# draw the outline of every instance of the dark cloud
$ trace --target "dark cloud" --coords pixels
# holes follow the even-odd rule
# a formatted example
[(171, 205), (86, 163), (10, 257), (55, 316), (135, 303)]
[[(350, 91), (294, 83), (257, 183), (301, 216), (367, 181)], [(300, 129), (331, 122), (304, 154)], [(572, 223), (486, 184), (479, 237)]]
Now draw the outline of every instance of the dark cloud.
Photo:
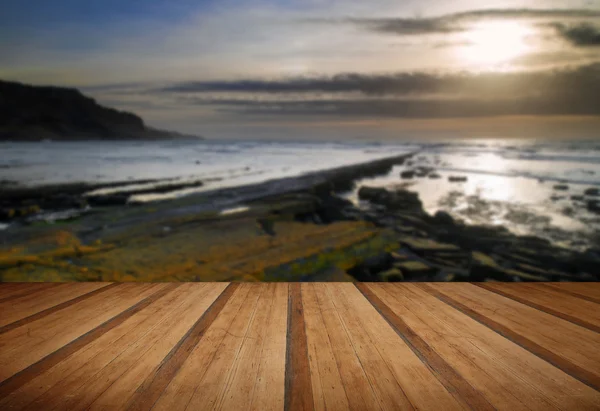
[(553, 26), (561, 36), (575, 46), (588, 47), (600, 47), (600, 29), (593, 25), (584, 23), (577, 25), (567, 25), (558, 23), (554, 23)]
[(444, 95), (464, 94), (477, 95), (502, 95), (513, 96), (546, 90), (554, 90), (559, 89), (564, 91), (585, 92), (600, 89), (600, 63), (596, 63), (569, 69), (520, 72), (491, 72), (475, 73), (467, 72), (444, 74), (421, 72), (413, 72), (384, 75), (354, 74), (340, 74), (329, 77), (325, 76), (292, 78), (277, 80), (250, 80), (228, 81), (189, 82), (175, 84), (159, 90), (162, 92), (181, 93), (207, 93), (228, 92), (256, 94), (309, 93), (359, 93), (369, 96), (437, 94)]
[(197, 104), (214, 106), (218, 110), (230, 113), (250, 115), (296, 115), (381, 118), (456, 118), (483, 117), (507, 115), (589, 115), (600, 116), (600, 99), (591, 102), (580, 99), (562, 99), (530, 98), (516, 100), (506, 99), (502, 100), (490, 99), (459, 98), (451, 100), (444, 99), (414, 100), (335, 100), (327, 101), (319, 100), (296, 102), (268, 102), (252, 100), (238, 100), (196, 101)]
[[(268, 81), (253, 80), (228, 82), (202, 82), (178, 84), (160, 92), (175, 92), (189, 103), (211, 106), (223, 110), (247, 114), (291, 114), (415, 118), (466, 117), (500, 115), (600, 115), (600, 62), (572, 69), (508, 73), (464, 73), (443, 75), (426, 73), (405, 73), (375, 76), (354, 74), (347, 74), (335, 76)], [(237, 98), (223, 97), (227, 92), (235, 92)], [(289, 93), (303, 97), (290, 100)]]
[(357, 19), (351, 20), (357, 24), (363, 26), (372, 31), (384, 33), (390, 33), (404, 35), (417, 35), (437, 33), (449, 33), (462, 31), (465, 29), (453, 21), (443, 18), (427, 18), (399, 19)]
[(600, 11), (589, 9), (482, 9), (450, 14), (428, 18), (393, 18), (371, 19), (349, 19), (348, 21), (366, 28), (371, 31), (403, 35), (444, 34), (467, 30), (467, 22), (475, 20), (496, 19), (538, 19), (559, 18), (570, 19), (577, 18), (581, 19), (600, 18)]

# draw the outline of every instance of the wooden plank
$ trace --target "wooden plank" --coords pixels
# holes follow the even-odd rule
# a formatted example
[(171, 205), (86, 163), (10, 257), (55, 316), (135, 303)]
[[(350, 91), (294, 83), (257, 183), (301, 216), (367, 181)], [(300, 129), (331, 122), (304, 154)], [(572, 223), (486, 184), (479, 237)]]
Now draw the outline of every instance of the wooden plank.
[(68, 307), (86, 299), (107, 291), (119, 285), (115, 283), (86, 283), (82, 284), (74, 283), (69, 287), (68, 285), (57, 290), (53, 290), (52, 294), (45, 293), (41, 295), (28, 296), (29, 298), (25, 301), (12, 301), (7, 304), (11, 305), (10, 310), (0, 307), (0, 335), (11, 330), (25, 325), (38, 320)]
[[(374, 391), (379, 404), (383, 410), (400, 409), (410, 410), (414, 408), (403, 388), (397, 380), (393, 369), (379, 350), (379, 339), (384, 338), (377, 334), (373, 335), (368, 325), (379, 323), (377, 328), (386, 329), (391, 332), (398, 343), (399, 350), (402, 342), (385, 321), (352, 284), (334, 284), (332, 288), (329, 283), (322, 285), (327, 289), (328, 295), (336, 309), (351, 341), (358, 357)], [(350, 296), (343, 291), (349, 286), (348, 292), (355, 294)]]
[(479, 288), (462, 284), (431, 284), (421, 286), (440, 299), (491, 329), (554, 365), (575, 378), (598, 390), (600, 389), (600, 354), (598, 350), (600, 343), (600, 335), (535, 309)]
[[(193, 348), (187, 359), (180, 366), (179, 371), (166, 383), (168, 384), (154, 405), (151, 410), (164, 410), (185, 409), (189, 403), (200, 382), (204, 377), (212, 360), (215, 356), (225, 337), (231, 333), (231, 328), (242, 307), (246, 303), (250, 288), (241, 283), (233, 292), (212, 325), (206, 331), (205, 335)], [(130, 401), (130, 409), (148, 409), (147, 405), (141, 408), (136, 401)], [(146, 390), (149, 394), (161, 390)], [(226, 291), (232, 291), (229, 287)], [(144, 401), (142, 396), (140, 401)]]
[(245, 337), (248, 326), (255, 311), (257, 301), (261, 290), (259, 284), (240, 284), (240, 285), (213, 324), (207, 331), (205, 337), (195, 346), (177, 374), (172, 380), (154, 406), (153, 410), (170, 409), (202, 409), (214, 407), (218, 400), (226, 383), (230, 371)]
[(549, 292), (526, 283), (518, 284), (474, 283), (478, 286), (542, 311), (591, 330), (600, 333), (600, 308), (597, 304), (587, 301), (555, 293)]
[[(566, 294), (595, 303), (600, 304), (600, 296), (596, 297), (589, 295), (576, 289), (574, 290), (569, 287), (563, 286), (571, 283), (545, 283), (543, 284), (538, 284), (539, 287), (548, 287), (556, 291), (559, 291)], [(599, 287), (591, 287), (594, 289)]]
[[(135, 409), (140, 410), (151, 409), (187, 358), (192, 350), (204, 336), (206, 332), (234, 293), (238, 286), (237, 284), (222, 284), (211, 283), (204, 286), (208, 291), (208, 295), (202, 306), (202, 314), (191, 327), (188, 331), (162, 360), (150, 373), (140, 379), (141, 383), (133, 393), (127, 397), (128, 401), (121, 400), (123, 407), (119, 406), (120, 409)], [(207, 302), (211, 305), (206, 306)]]
[(216, 409), (220, 403), (239, 357), (242, 345), (248, 337), (248, 331), (256, 313), (257, 305), (260, 295), (266, 289), (260, 284), (243, 284), (239, 287), (249, 288), (248, 296), (245, 303), (240, 309), (229, 330), (221, 342), (202, 379), (198, 384), (192, 395), (187, 408), (191, 410), (201, 410)]
[(316, 295), (314, 283), (306, 283), (301, 286), (302, 301), (305, 322), (309, 365), (314, 407), (316, 411), (333, 410), (346, 410), (350, 408), (349, 403), (334, 353), (335, 349), (331, 343), (318, 300)]
[(48, 289), (44, 289), (44, 292), (30, 294), (8, 302), (0, 303), (0, 326), (3, 326), (34, 314), (95, 290), (109, 285), (112, 283), (90, 282), (84, 283), (65, 283)]
[(600, 393), (589, 387), (507, 339), (503, 337), (423, 290), (419, 284), (396, 284), (402, 291), (394, 293), (395, 300), (401, 300), (402, 310), (402, 318), (475, 388), (485, 395), (489, 402), (497, 408), (510, 409), (529, 409), (533, 406), (538, 409), (593, 409), (600, 406)]
[(285, 391), (286, 341), (289, 284), (273, 284), (274, 288), (273, 302), (267, 326), (264, 332), (264, 340), (262, 351), (259, 358), (259, 368), (252, 398), (248, 409), (252, 411), (276, 411), (284, 409), (285, 399)]
[(171, 284), (146, 299), (133, 313), (119, 322), (117, 317), (111, 323), (118, 322), (115, 326), (107, 330), (101, 335), (51, 367), (44, 370), (0, 401), (0, 409), (45, 409), (47, 404), (55, 402), (66, 393), (73, 391), (112, 361), (119, 354), (132, 345), (160, 322), (167, 318), (170, 314), (193, 289), (187, 284)]
[[(286, 350), (285, 339), (281, 339), (276, 351), (271, 351), (271, 355), (278, 356), (273, 358), (265, 357), (265, 351), (268, 350), (267, 343), (267, 330), (270, 325), (276, 325), (278, 332), (285, 336), (287, 325), (287, 319), (284, 315), (287, 311), (287, 295), (283, 296), (279, 293), (279, 298), (276, 302), (277, 289), (288, 291), (288, 285), (272, 284), (260, 284), (262, 291), (255, 312), (240, 350), (220, 399), (214, 408), (220, 410), (231, 410), (252, 409), (255, 396), (255, 389), (259, 383), (259, 368), (261, 364), (266, 365), (273, 360), (278, 363), (277, 374), (272, 376), (278, 385), (272, 387), (273, 391), (268, 393), (266, 385), (256, 400), (265, 405), (255, 408), (261, 410), (270, 409), (279, 410), (284, 407), (285, 395), (285, 366)], [(273, 324), (273, 317), (277, 322)]]
[(132, 316), (147, 306), (173, 288), (173, 286), (154, 287), (157, 291), (104, 323), (93, 329), (48, 355), (41, 360), (33, 364), (0, 383), (0, 398), (4, 398), (9, 394), (20, 388), (25, 386), (39, 376), (79, 351), (109, 331), (119, 326)]
[[(480, 392), (476, 390), (453, 368), (441, 357), (417, 334), (387, 305), (378, 297), (376, 285), (356, 284), (356, 286), (392, 327), (414, 353), (433, 373), (446, 390), (442, 390), (438, 386), (436, 391), (431, 389), (421, 393), (418, 398), (425, 408), (434, 406), (430, 401), (439, 402), (440, 393), (452, 393), (455, 400), (454, 404), (447, 402), (457, 408), (460, 403), (464, 408), (483, 410), (489, 410), (494, 409)], [(408, 356), (403, 353), (402, 358)], [(401, 376), (406, 373), (399, 373)]]
[[(0, 303), (17, 300), (23, 297), (29, 296), (33, 294), (38, 294), (41, 292), (45, 292), (51, 289), (64, 285), (66, 283), (19, 283), (18, 285), (12, 288), (5, 291), (0, 297)], [(3, 286), (0, 289), (1, 290), (8, 287)]]
[(600, 287), (599, 283), (579, 282), (559, 282), (557, 283), (545, 283), (546, 285), (563, 290), (565, 290), (594, 299), (596, 303), (600, 298)]
[(294, 283), (289, 286), (287, 341), (285, 391), (285, 410), (313, 410), (314, 406), (312, 390), (312, 386), (310, 378), (310, 367), (308, 357), (308, 349), (301, 289), (301, 284)]
[(171, 313), (142, 337), (115, 358), (86, 382), (78, 387), (67, 391), (72, 393), (69, 399), (60, 403), (60, 409), (68, 410), (73, 409), (85, 409), (89, 410), (108, 409), (114, 410), (123, 409), (139, 387), (149, 376), (153, 376), (169, 353), (177, 346), (181, 346), (189, 335), (196, 335), (194, 325), (203, 323), (203, 315), (227, 286), (227, 284), (192, 284), (192, 292), (185, 296)]
[(139, 302), (165, 286), (165, 284), (125, 284), (81, 302), (29, 324), (25, 327), (20, 327), (0, 335), (0, 381), (3, 381), (85, 334)]
[[(342, 321), (338, 312), (331, 299), (328, 291), (323, 284), (311, 284), (316, 296), (319, 312), (322, 318), (331, 344), (350, 409), (358, 411), (365, 410), (382, 410), (371, 383), (364, 370), (350, 338)], [(311, 374), (319, 370), (314, 370), (311, 365)], [(307, 336), (309, 336), (310, 330), (307, 330)]]

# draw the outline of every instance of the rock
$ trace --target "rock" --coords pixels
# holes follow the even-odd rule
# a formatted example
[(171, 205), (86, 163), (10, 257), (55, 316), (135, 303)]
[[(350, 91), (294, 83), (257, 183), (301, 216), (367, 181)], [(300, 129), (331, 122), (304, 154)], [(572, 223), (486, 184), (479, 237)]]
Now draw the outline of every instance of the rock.
[(111, 194), (113, 195), (90, 196), (87, 198), (90, 205), (95, 206), (114, 206), (123, 205), (127, 204), (129, 197), (128, 195), (118, 194)]
[(600, 201), (598, 200), (591, 200), (587, 202), (587, 209), (591, 212), (598, 214), (600, 214)]
[(316, 213), (319, 217), (321, 221), (327, 224), (335, 221), (346, 220), (346, 214), (344, 213), (344, 209), (347, 208), (353, 209), (353, 205), (351, 201), (335, 196), (331, 196), (322, 200), (319, 206), (317, 206)]
[(600, 194), (600, 189), (596, 188), (589, 188), (584, 191), (584, 195), (589, 196), (599, 196)]
[(389, 195), (389, 192), (384, 188), (372, 187), (364, 186), (359, 189), (358, 194), (359, 199), (368, 200), (372, 201), (373, 200), (377, 200)]
[(428, 176), (429, 179), (440, 179), (441, 177), (441, 175), (436, 173), (430, 173)]
[(460, 251), (460, 248), (452, 244), (440, 243), (430, 239), (426, 239), (414, 237), (404, 236), (398, 240), (399, 242), (414, 251), (419, 252), (446, 251)]
[(400, 177), (403, 179), (411, 179), (415, 176), (416, 172), (417, 171), (411, 170), (405, 170), (407, 171), (403, 171), (400, 173)]
[(550, 198), (551, 201), (555, 202), (560, 200), (565, 199), (565, 196), (552, 195)]
[(565, 191), (569, 189), (569, 186), (565, 184), (557, 184), (553, 186), (553, 189), (559, 191)]
[(41, 210), (39, 206), (35, 205), (32, 205), (27, 207), (21, 208), (15, 210), (15, 216), (18, 217), (25, 217), (39, 213)]
[(396, 252), (391, 252), (390, 255), (394, 261), (404, 261), (408, 259), (409, 257), (408, 255)]
[(569, 197), (571, 198), (570, 199), (574, 201), (584, 201), (584, 196), (580, 195), (573, 195)]
[(465, 176), (449, 176), (448, 179), (449, 182), (465, 182), (467, 181), (467, 177)]
[(441, 211), (437, 211), (433, 217), (433, 221), (437, 224), (444, 225), (454, 225), (455, 223), (454, 218), (448, 213), (444, 211), (440, 210)]
[(43, 208), (51, 210), (58, 210), (74, 208), (85, 208), (88, 204), (85, 198), (78, 196), (67, 194), (61, 193), (42, 200)]
[(11, 219), (15, 217), (16, 215), (16, 213), (14, 209), (0, 209), (0, 221), (6, 221)]
[(435, 273), (436, 269), (422, 262), (418, 261), (406, 261), (404, 262), (394, 263), (394, 268), (400, 269), (404, 273), (408, 275), (417, 275)]
[(429, 167), (417, 167), (415, 170), (415, 176), (418, 177), (425, 177), (430, 173), (434, 170), (433, 169)]
[(202, 163), (200, 161), (196, 161), (195, 164), (198, 165)]
[(396, 282), (403, 281), (404, 279), (404, 275), (402, 271), (397, 268), (393, 268), (388, 270), (384, 271), (378, 273), (378, 276), (381, 281), (390, 282)]
[(403, 190), (399, 190), (382, 199), (381, 203), (391, 210), (422, 210), (422, 204), (419, 198), (418, 193), (415, 193)]

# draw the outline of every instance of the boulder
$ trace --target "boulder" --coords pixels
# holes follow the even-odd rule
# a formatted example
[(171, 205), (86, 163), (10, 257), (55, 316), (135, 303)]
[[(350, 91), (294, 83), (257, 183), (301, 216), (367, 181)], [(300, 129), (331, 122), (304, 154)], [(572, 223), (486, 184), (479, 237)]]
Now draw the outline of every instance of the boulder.
[(584, 196), (580, 195), (573, 195), (569, 197), (571, 198), (570, 199), (574, 201), (584, 201)]
[(440, 210), (441, 211), (437, 211), (433, 217), (433, 222), (437, 224), (444, 225), (454, 225), (455, 223), (454, 218), (448, 213), (444, 211)]
[(425, 177), (430, 173), (434, 170), (433, 169), (429, 167), (424, 167), (420, 166), (422, 167), (417, 167), (415, 170), (415, 176), (418, 177)]
[(587, 202), (587, 207), (588, 211), (598, 214), (600, 214), (600, 200), (591, 200)]
[(430, 173), (428, 176), (429, 179), (440, 179), (441, 177), (441, 175), (437, 173)]
[(391, 210), (422, 210), (422, 203), (419, 198), (418, 193), (415, 193), (403, 190), (399, 190), (382, 199), (381, 203)]
[(383, 199), (384, 197), (389, 196), (389, 192), (385, 188), (373, 187), (364, 186), (359, 189), (358, 194), (359, 199), (372, 201), (377, 200)]
[(378, 273), (378, 276), (381, 281), (388, 282), (396, 282), (403, 281), (404, 279), (404, 275), (402, 271), (400, 269), (396, 268), (391, 268), (393, 269), (386, 270)]
[(600, 194), (600, 189), (596, 188), (589, 188), (584, 191), (584, 195), (589, 196), (599, 196)]
[(569, 189), (569, 186), (565, 184), (557, 184), (553, 186), (553, 189), (559, 191), (565, 191)]
[(405, 170), (400, 173), (400, 177), (403, 179), (411, 179), (415, 177), (416, 171), (412, 170)]
[(327, 223), (346, 219), (346, 216), (344, 212), (344, 208), (353, 208), (353, 204), (349, 200), (339, 197), (335, 196), (331, 196), (322, 200), (316, 210), (316, 213), (319, 217), (322, 222)]
[(418, 275), (431, 274), (437, 271), (437, 269), (426, 264), (420, 261), (405, 261), (403, 262), (397, 262), (393, 264), (394, 268), (398, 269), (407, 274), (408, 275)]
[(449, 176), (448, 179), (449, 182), (465, 182), (467, 181), (467, 177), (465, 176)]

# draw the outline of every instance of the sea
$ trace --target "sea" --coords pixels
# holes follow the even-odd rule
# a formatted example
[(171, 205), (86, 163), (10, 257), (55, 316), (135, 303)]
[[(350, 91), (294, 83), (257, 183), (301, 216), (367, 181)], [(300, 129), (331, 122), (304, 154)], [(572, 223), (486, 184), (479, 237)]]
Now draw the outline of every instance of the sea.
[[(600, 215), (593, 211), (593, 204), (600, 206), (600, 196), (586, 195), (586, 190), (600, 188), (600, 141), (544, 141), (512, 139), (448, 139), (420, 141), (378, 142), (219, 141), (215, 140), (188, 141), (130, 142), (121, 141), (75, 142), (0, 143), (0, 186), (32, 186), (78, 182), (98, 183), (152, 179), (169, 179), (173, 182), (203, 181), (204, 185), (168, 193), (140, 195), (133, 199), (140, 201), (156, 201), (214, 189), (238, 186), (365, 162), (406, 153), (417, 152), (410, 163), (395, 167), (388, 175), (360, 180), (355, 190), (343, 195), (362, 207), (357, 195), (358, 188), (363, 185), (405, 189), (418, 192), (426, 210), (431, 213), (443, 210), (468, 224), (502, 225), (518, 234), (544, 237), (556, 244), (575, 249), (597, 248), (600, 241)], [(401, 179), (400, 172), (418, 167), (432, 168), (441, 177), (436, 179), (426, 178)], [(450, 182), (450, 176), (466, 177), (466, 182)]]

